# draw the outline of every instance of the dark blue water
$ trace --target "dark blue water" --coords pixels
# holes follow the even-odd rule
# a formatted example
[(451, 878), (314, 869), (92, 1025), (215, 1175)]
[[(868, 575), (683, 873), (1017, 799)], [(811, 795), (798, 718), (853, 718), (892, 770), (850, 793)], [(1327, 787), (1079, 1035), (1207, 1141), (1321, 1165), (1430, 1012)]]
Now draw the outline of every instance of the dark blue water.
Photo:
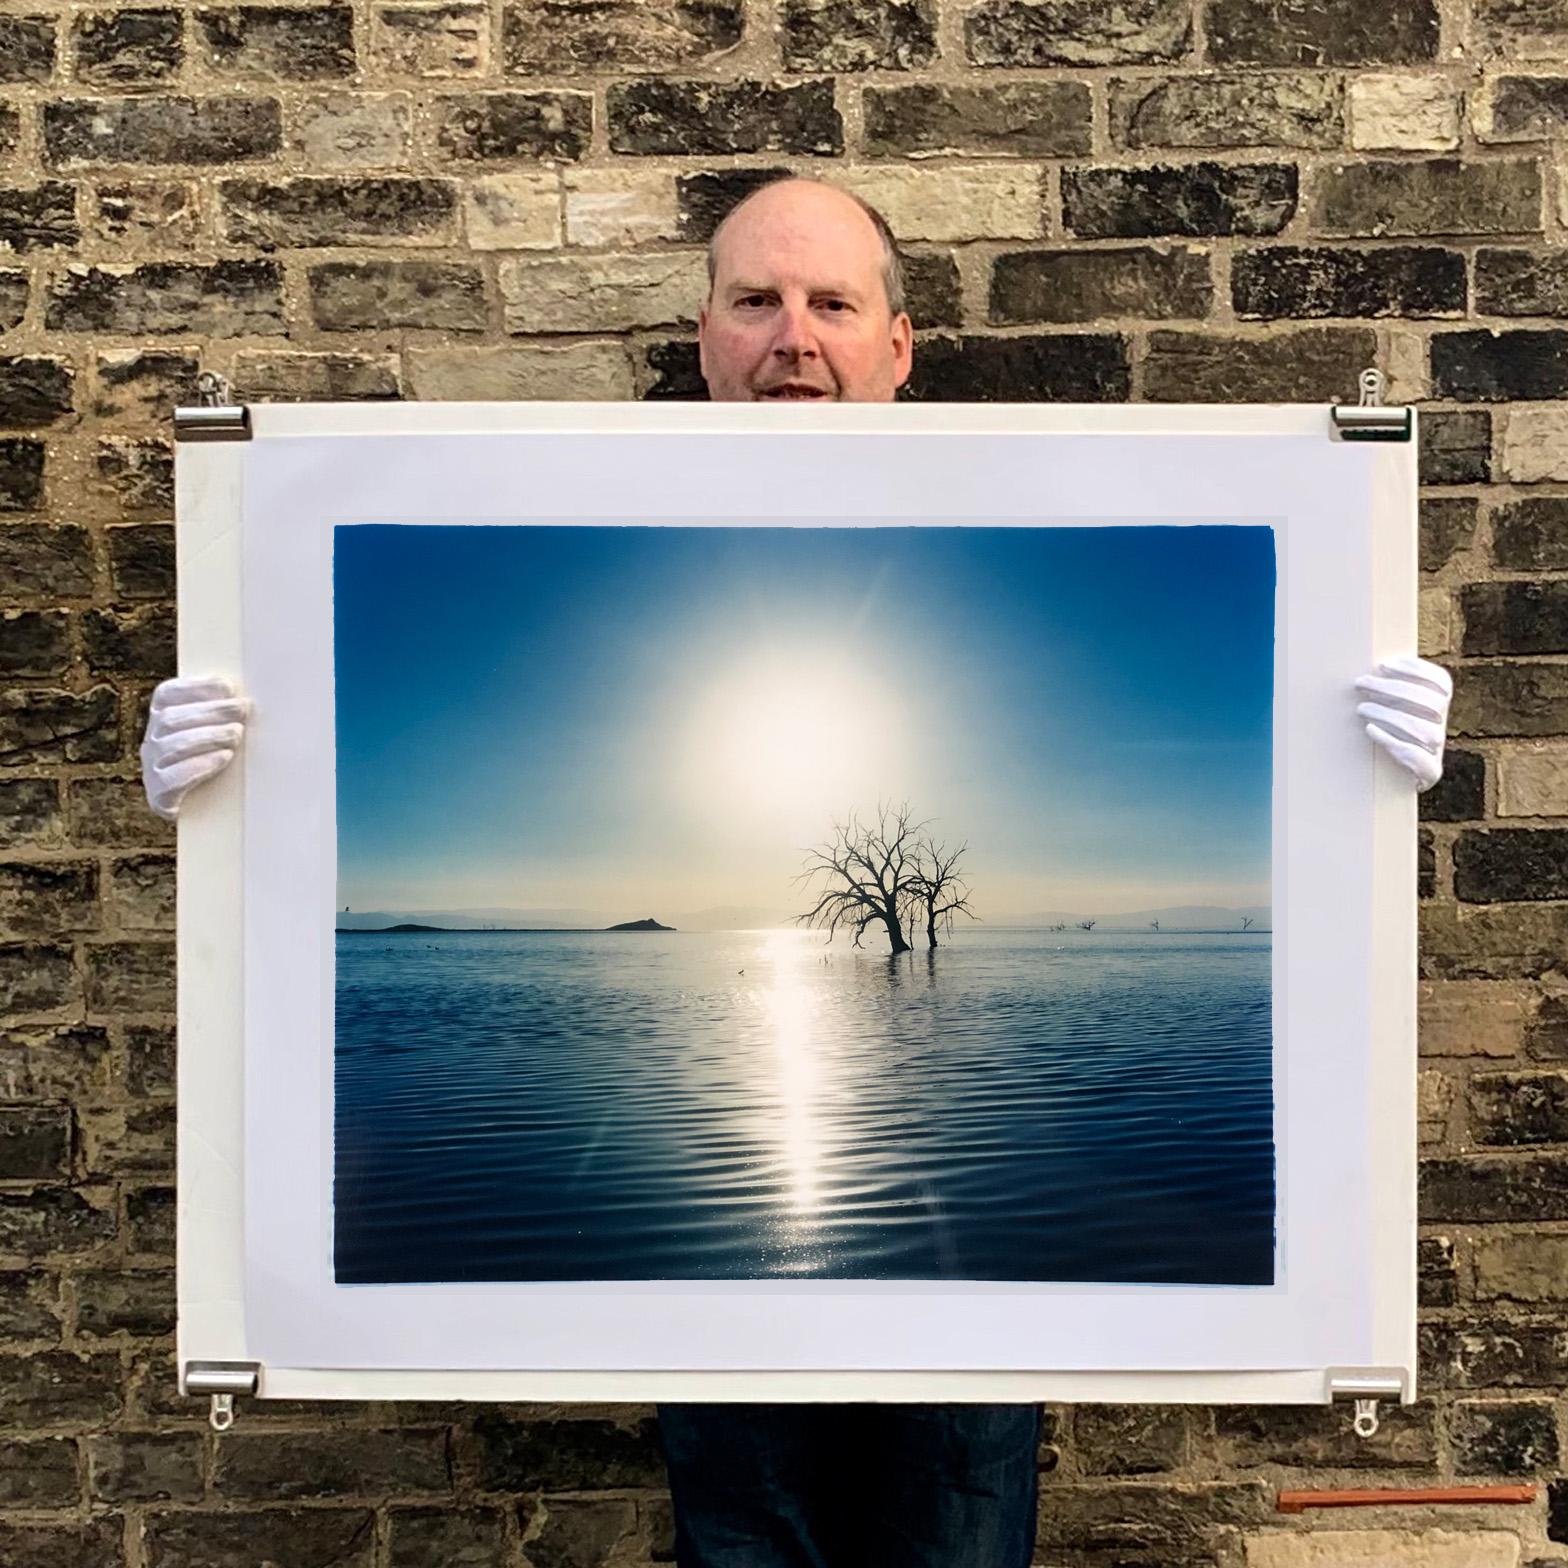
[(1273, 1282), (1274, 1185), (1269, 936), (977, 931), (939, 950), (890, 959), (798, 932), (340, 934), (337, 939), (335, 1273), (343, 1283), (817, 1277), (1244, 1284)]

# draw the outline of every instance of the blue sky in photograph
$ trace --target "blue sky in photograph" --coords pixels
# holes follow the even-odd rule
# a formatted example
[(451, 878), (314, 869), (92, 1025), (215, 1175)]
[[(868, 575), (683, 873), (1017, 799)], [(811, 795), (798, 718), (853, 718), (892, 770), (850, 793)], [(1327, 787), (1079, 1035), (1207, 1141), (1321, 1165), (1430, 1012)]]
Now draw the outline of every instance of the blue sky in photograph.
[(800, 907), (790, 879), (840, 816), (903, 800), (944, 839), (964, 842), (977, 911), (996, 921), (1055, 911), (1102, 913), (1188, 903), (1268, 903), (1274, 576), (1273, 532), (1265, 526), (1022, 528), (710, 528), (340, 525), (334, 567), (340, 909), (582, 909), (623, 919), (736, 912), (741, 924)]

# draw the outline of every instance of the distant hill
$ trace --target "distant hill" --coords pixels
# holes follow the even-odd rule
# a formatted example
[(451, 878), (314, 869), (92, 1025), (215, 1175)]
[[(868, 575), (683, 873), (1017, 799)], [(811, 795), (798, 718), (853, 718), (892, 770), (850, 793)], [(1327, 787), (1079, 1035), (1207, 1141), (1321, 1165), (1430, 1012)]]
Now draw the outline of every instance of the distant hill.
[(677, 928), (663, 925), (651, 917), (641, 920), (621, 923), (607, 927), (608, 931), (672, 931)]

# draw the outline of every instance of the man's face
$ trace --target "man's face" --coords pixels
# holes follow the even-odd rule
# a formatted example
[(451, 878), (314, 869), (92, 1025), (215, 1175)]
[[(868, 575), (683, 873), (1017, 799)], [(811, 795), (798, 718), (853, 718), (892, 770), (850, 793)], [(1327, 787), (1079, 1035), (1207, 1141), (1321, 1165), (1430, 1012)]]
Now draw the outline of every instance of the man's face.
[(791, 400), (889, 402), (911, 372), (912, 330), (908, 315), (890, 313), (882, 274), (883, 248), (873, 223), (853, 200), (833, 188), (805, 182), (782, 182), (758, 192), (735, 211), (719, 233), (713, 289), (698, 318), (701, 369), (714, 401)]

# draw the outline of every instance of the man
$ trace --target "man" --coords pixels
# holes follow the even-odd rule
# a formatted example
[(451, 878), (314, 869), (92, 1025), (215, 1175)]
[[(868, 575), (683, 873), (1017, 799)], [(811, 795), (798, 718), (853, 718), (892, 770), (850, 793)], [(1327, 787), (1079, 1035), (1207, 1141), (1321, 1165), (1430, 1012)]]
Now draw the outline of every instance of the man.
[[(1039, 1411), (1032, 1405), (672, 1405), (659, 1411), (676, 1513), (678, 1561), (686, 1568), (1027, 1568), (1034, 1539)], [(718, 401), (891, 401), (911, 370), (912, 338), (896, 245), (883, 219), (865, 204), (823, 181), (792, 178), (765, 185), (737, 206), (719, 227), (709, 249), (710, 294), (699, 314), (699, 359), (710, 393)], [(166, 681), (156, 692), (141, 758), (152, 808), (172, 819), (189, 789), (226, 766), (241, 738), (246, 704), (222, 681)], [(1412, 656), (1392, 662), (1357, 684), (1372, 700), (1359, 708), (1370, 735), (1424, 788), (1439, 777), (1450, 686), (1445, 672)]]

